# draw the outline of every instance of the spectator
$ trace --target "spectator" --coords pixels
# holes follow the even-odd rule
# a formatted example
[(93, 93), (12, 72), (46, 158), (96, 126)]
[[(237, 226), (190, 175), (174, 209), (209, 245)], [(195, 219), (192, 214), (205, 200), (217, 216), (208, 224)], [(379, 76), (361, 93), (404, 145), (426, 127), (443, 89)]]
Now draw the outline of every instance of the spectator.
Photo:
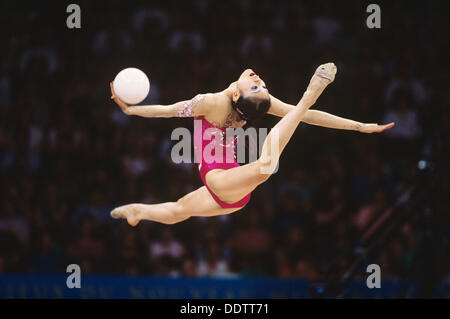
[[(158, 265), (160, 262), (164, 264), (164, 267), (170, 268), (175, 267), (171, 264), (178, 264), (181, 260), (185, 252), (185, 248), (179, 241), (175, 239), (172, 230), (168, 228), (163, 228), (161, 235), (161, 240), (156, 240), (150, 244), (150, 257), (152, 263)], [(164, 268), (164, 272), (171, 271)]]
[(388, 202), (386, 196), (386, 192), (383, 186), (378, 186), (374, 192), (372, 201), (368, 204), (360, 208), (354, 217), (354, 224), (357, 230), (361, 231), (367, 226), (368, 226), (370, 222), (387, 214), (389, 214), (390, 210), (388, 206)]
[(383, 121), (387, 123), (391, 122), (395, 122), (397, 124), (386, 134), (389, 136), (400, 139), (410, 140), (416, 138), (420, 135), (420, 129), (417, 116), (417, 112), (411, 106), (409, 95), (404, 91), (399, 92), (394, 102), (394, 107), (388, 110), (384, 116)]
[(2, 212), (0, 220), (0, 231), (12, 231), (24, 244), (28, 240), (29, 234), (29, 226), (24, 216), (18, 216), (17, 211), (14, 207), (12, 203), (6, 200), (3, 205)]
[(32, 271), (36, 273), (40, 273), (51, 274), (59, 272), (61, 268), (61, 261), (59, 252), (55, 249), (54, 245), (53, 240), (49, 233), (45, 233), (40, 236), (40, 240), (37, 246), (36, 252), (34, 257), (32, 261)]
[(228, 262), (221, 256), (218, 243), (214, 241), (211, 241), (206, 244), (206, 256), (198, 261), (197, 268), (197, 272), (198, 276), (224, 277), (230, 275), (230, 271), (229, 269)]
[(89, 269), (95, 270), (106, 254), (104, 240), (94, 235), (94, 231), (95, 221), (91, 215), (84, 215), (79, 222), (79, 227), (74, 239), (69, 243), (66, 249), (66, 258), (72, 261), (81, 259), (85, 261)]

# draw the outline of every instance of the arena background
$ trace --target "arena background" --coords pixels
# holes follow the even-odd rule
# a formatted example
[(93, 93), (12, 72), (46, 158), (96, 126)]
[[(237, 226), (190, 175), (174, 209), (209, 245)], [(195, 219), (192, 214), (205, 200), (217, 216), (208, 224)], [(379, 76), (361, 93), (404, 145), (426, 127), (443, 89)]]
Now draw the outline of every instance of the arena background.
[[(441, 1), (377, 1), (381, 8), (381, 29), (367, 28), (367, 1), (202, 1), (73, 1), (81, 6), (81, 29), (66, 28), (66, 3), (5, 1), (0, 6), (2, 49), (0, 53), (0, 297), (5, 298), (115, 298), (211, 298), (306, 298), (319, 296), (377, 298), (450, 297), (450, 183), (448, 170), (450, 141), (448, 42), (449, 21)], [(265, 81), (272, 95), (292, 104), (297, 104), (316, 66), (333, 60), (339, 68), (336, 80), (312, 107), (363, 122), (397, 123), (389, 132), (372, 135), (301, 125), (282, 156), (279, 171), (253, 193), (249, 206), (233, 215), (210, 218), (193, 218), (172, 226), (144, 222), (135, 228), (109, 217), (111, 208), (131, 202), (154, 203), (175, 200), (202, 184), (195, 164), (175, 165), (170, 161), (171, 131), (177, 127), (193, 128), (193, 119), (147, 119), (125, 116), (110, 99), (109, 83), (122, 68), (133, 66), (145, 71), (151, 82), (151, 92), (145, 103), (169, 104), (202, 93), (220, 91), (236, 80), (243, 69), (251, 66)], [(78, 263), (82, 274), (82, 289), (66, 288), (66, 266)], [(366, 265), (380, 264), (382, 277), (381, 289), (366, 288)], [(268, 115), (259, 125), (271, 128), (278, 119)]]

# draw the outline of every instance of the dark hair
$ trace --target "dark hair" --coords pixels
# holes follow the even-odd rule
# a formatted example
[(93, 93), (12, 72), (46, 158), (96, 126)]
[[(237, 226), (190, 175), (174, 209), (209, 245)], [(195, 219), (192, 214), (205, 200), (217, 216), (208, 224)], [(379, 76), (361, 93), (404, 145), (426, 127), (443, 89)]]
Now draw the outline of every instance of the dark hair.
[(260, 118), (265, 114), (266, 114), (270, 107), (271, 101), (270, 103), (270, 98), (264, 99), (253, 97), (244, 97), (242, 94), (236, 102), (232, 101), (232, 105), (233, 109), (237, 112), (241, 119), (247, 121), (247, 123), (251, 123)]

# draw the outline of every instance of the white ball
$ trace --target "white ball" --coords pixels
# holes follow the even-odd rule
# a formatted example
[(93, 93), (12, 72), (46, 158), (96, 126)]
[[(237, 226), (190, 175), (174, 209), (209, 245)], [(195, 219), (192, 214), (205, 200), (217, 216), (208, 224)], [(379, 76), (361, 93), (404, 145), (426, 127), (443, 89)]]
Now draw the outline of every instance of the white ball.
[(119, 72), (116, 76), (113, 82), (114, 90), (116, 95), (123, 101), (128, 104), (137, 104), (143, 101), (147, 96), (149, 92), (150, 88), (150, 83), (148, 78), (145, 73), (140, 70), (136, 68), (126, 68)]

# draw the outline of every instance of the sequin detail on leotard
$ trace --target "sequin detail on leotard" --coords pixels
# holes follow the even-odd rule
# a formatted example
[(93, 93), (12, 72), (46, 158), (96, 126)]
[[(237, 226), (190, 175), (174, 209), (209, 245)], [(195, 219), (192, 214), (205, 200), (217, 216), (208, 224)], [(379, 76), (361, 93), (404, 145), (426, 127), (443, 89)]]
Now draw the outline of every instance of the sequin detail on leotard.
[(199, 94), (192, 99), (184, 103), (182, 108), (178, 111), (178, 117), (190, 117), (194, 116), (194, 106), (205, 97), (203, 96), (205, 95)]

